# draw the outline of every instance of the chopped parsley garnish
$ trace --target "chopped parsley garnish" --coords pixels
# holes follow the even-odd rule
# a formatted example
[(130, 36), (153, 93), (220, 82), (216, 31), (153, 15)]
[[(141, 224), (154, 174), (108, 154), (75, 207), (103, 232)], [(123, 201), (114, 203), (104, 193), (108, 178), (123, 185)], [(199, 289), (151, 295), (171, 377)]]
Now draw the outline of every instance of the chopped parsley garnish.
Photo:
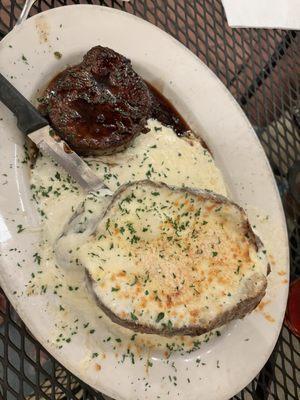
[(36, 253), (33, 255), (34, 261), (35, 262), (40, 265), (41, 260), (41, 256), (37, 253)]
[(173, 326), (172, 321), (170, 320), (168, 320), (168, 322), (167, 326), (169, 330), (171, 330)]
[(196, 217), (200, 216), (201, 212), (201, 208), (200, 208), (196, 211), (195, 215)]
[(28, 65), (28, 61), (24, 54), (22, 56), (22, 61), (23, 59), (24, 63)]
[(132, 223), (127, 223), (126, 225), (130, 233), (132, 234), (136, 233), (136, 230), (134, 228)]
[(109, 232), (110, 223), (110, 219), (108, 218), (106, 222), (106, 230)]
[(17, 226), (17, 233), (20, 233), (26, 229), (24, 228), (22, 228), (24, 227), (20, 224), (18, 225)]
[(137, 243), (140, 239), (141, 238), (135, 235), (133, 235), (130, 241), (131, 243), (132, 244)]
[(138, 318), (132, 311), (131, 313), (130, 316), (131, 314), (131, 319), (134, 321), (138, 320)]
[(55, 51), (54, 54), (55, 58), (60, 59), (61, 59), (62, 55), (59, 51)]
[(162, 312), (161, 312), (157, 315), (156, 322), (156, 323), (160, 322), (164, 317), (166, 315)]
[(234, 273), (237, 274), (239, 274), (241, 266), (239, 265)]

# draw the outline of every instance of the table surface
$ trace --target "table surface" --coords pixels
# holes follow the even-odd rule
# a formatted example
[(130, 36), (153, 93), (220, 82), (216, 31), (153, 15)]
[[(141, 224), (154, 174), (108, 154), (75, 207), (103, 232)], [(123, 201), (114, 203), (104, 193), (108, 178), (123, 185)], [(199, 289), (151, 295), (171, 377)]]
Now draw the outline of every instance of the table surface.
[[(228, 26), (223, 8), (220, 0), (163, 0), (97, 1), (87, 0), (80, 3), (98, 4), (118, 8), (141, 17), (153, 23), (177, 38), (209, 66), (228, 88), (244, 110), (255, 129), (268, 156), (279, 187), (287, 217), (291, 252), (291, 276), (293, 280), (300, 276), (300, 206), (295, 200), (297, 187), (291, 180), (291, 172), (296, 170), (295, 162), (300, 159), (300, 32), (283, 30), (247, 29), (232, 29)], [(21, 399), (53, 399), (57, 400), (70, 399), (104, 399), (103, 395), (97, 393), (75, 377), (54, 359), (32, 336), (9, 303), (0, 287), (0, 399), (10, 400)], [(278, 342), (269, 360), (260, 373), (243, 391), (236, 395), (234, 399), (247, 400), (300, 399), (300, 341), (284, 325)], [(23, 1), (0, 0), (0, 39), (12, 29), (23, 5)], [(32, 9), (30, 15), (52, 8), (69, 4), (79, 3), (80, 1), (38, 0)]]

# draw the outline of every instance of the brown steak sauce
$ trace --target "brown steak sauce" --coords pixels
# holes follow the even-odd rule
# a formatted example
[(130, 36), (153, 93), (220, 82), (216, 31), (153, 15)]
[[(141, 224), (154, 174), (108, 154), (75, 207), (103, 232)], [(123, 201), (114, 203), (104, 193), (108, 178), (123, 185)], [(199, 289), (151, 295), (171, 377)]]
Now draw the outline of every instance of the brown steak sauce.
[(167, 98), (164, 97), (158, 90), (153, 87), (150, 83), (146, 82), (152, 97), (152, 106), (151, 113), (150, 117), (156, 119), (164, 125), (172, 127), (178, 136), (183, 136), (187, 132), (191, 130), (189, 126), (183, 118)]
[[(164, 125), (172, 128), (178, 136), (184, 136), (192, 130), (184, 119), (168, 99), (161, 94), (157, 89), (148, 82), (146, 82), (151, 96), (152, 104), (151, 110), (149, 114), (149, 118), (156, 119)], [(90, 127), (95, 125), (95, 116), (93, 112), (98, 112), (95, 108), (89, 108), (87, 103), (85, 104), (80, 104), (81, 114), (84, 109), (85, 122), (90, 123)], [(57, 81), (68, 69), (68, 68), (55, 76), (46, 87), (46, 91), (51, 91), (51, 88), (55, 87)], [(49, 119), (47, 113), (47, 107), (43, 101), (43, 96), (39, 106), (39, 110), (45, 117)], [(204, 140), (200, 139), (203, 147), (210, 151)], [(141, 131), (141, 133), (147, 132), (147, 129)]]

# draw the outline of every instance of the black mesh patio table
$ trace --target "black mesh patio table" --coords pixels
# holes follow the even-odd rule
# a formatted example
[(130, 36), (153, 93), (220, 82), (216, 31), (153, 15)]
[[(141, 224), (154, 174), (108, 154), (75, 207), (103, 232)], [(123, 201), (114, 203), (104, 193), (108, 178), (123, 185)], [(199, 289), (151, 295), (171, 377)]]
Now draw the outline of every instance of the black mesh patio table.
[[(165, 0), (97, 1), (87, 0), (86, 3), (103, 5), (123, 10), (145, 19), (163, 29), (180, 41), (198, 56), (221, 80), (240, 104), (255, 129), (269, 159), (281, 194), (287, 218), (291, 255), (291, 280), (300, 278), (300, 196), (299, 192), (300, 162), (300, 33), (296, 31), (255, 29), (233, 29), (228, 26), (223, 8), (220, 0)], [(33, 337), (18, 316), (0, 288), (0, 399), (8, 400), (23, 399), (105, 399), (104, 395), (96, 392), (74, 376), (55, 360)], [(300, 398), (300, 340), (284, 325), (276, 346), (270, 358), (257, 377), (233, 399), (257, 400), (286, 399), (295, 400)], [(13, 28), (23, 6), (23, 0), (0, 0), (0, 40)], [(38, 0), (32, 8), (30, 16), (48, 9), (80, 2), (78, 1)]]

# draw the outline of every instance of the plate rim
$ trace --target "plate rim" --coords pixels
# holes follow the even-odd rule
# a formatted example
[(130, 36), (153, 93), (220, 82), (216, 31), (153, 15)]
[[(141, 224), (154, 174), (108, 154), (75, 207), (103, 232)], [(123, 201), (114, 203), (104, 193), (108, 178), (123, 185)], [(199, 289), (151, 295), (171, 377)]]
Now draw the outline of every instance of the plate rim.
[[(227, 88), (212, 70), (190, 50), (170, 34), (153, 24), (139, 17), (128, 12), (104, 6), (89, 4), (76, 4), (53, 8), (35, 15), (27, 20), (21, 25), (12, 30), (0, 41), (1, 46), (15, 33), (15, 29), (22, 29), (23, 25), (31, 23), (42, 15), (60, 12), (61, 8), (97, 8), (109, 14), (117, 14), (139, 22), (140, 23), (150, 25), (152, 29), (158, 30), (169, 39), (185, 50), (189, 57), (193, 57), (202, 65), (215, 81), (222, 89), (225, 95), (229, 96), (231, 103), (234, 105), (248, 130), (252, 132), (257, 147), (260, 151), (265, 163), (265, 167), (269, 174), (276, 192), (277, 197), (276, 202), (280, 209), (282, 226), (285, 232), (285, 241), (287, 261), (287, 271), (289, 274), (289, 248), (287, 227), (283, 208), (278, 188), (270, 164), (262, 146), (250, 122), (238, 103)], [(46, 339), (39, 335), (34, 335), (50, 355), (56, 354), (52, 356), (76, 376), (82, 376), (76, 367), (74, 367), (60, 357), (60, 352), (47, 343)], [(21, 319), (27, 326), (31, 326), (30, 318), (27, 319), (26, 313), (22, 308), (22, 302), (18, 302), (6, 287), (5, 281), (0, 273), (0, 283), (8, 299), (18, 313), (22, 315)], [(265, 356), (264, 365), (273, 351), (281, 329), (284, 316), (284, 312), (280, 321), (276, 326), (276, 334), (272, 344), (270, 354)], [(251, 382), (264, 366), (259, 366), (251, 379)], [(85, 376), (84, 381), (93, 388), (93, 384), (89, 383)], [(233, 395), (241, 390), (240, 385), (236, 385), (239, 389), (233, 393)], [(287, 285), (285, 298), (287, 303), (288, 287)]]

